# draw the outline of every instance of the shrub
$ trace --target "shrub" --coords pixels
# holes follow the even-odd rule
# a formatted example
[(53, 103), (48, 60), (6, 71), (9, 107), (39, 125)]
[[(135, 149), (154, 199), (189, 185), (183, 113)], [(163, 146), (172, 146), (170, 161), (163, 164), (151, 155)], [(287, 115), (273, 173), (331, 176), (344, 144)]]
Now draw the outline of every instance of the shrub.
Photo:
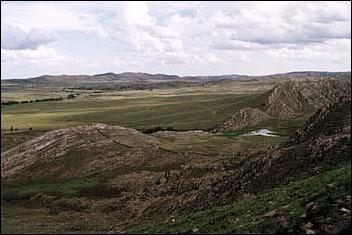
[(19, 104), (20, 102), (12, 100), (10, 100), (6, 102), (1, 102), (1, 105), (8, 105)]
[(176, 131), (178, 130), (172, 127), (168, 127), (164, 128), (159, 126), (156, 127), (155, 127), (147, 129), (142, 130), (141, 132), (146, 134), (150, 134), (160, 131)]

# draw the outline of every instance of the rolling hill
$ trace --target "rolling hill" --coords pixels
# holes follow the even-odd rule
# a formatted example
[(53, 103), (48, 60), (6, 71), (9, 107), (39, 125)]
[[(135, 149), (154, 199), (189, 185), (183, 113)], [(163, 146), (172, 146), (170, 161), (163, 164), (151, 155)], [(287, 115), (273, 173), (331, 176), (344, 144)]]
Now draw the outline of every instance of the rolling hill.
[(350, 81), (337, 79), (329, 79), (328, 78), (311, 81), (288, 81), (277, 85), (271, 90), (265, 94), (265, 99), (261, 106), (241, 109), (236, 111), (232, 117), (215, 129), (220, 130), (237, 130), (249, 126), (258, 124), (270, 118), (276, 118), (283, 119), (301, 115), (305, 113), (310, 114), (320, 109), (336, 102), (351, 99), (351, 85)]
[(63, 85), (61, 86), (100, 83), (154, 83), (177, 82), (193, 82), (197, 83), (202, 82), (235, 81), (258, 80), (274, 80), (279, 79), (284, 80), (317, 79), (324, 78), (351, 79), (351, 72), (296, 72), (263, 76), (230, 75), (206, 76), (184, 76), (160, 74), (136, 73), (128, 72), (117, 74), (110, 72), (109, 73), (90, 75), (45, 75), (37, 77), (25, 79), (7, 79), (1, 81), (7, 84), (30, 85)]

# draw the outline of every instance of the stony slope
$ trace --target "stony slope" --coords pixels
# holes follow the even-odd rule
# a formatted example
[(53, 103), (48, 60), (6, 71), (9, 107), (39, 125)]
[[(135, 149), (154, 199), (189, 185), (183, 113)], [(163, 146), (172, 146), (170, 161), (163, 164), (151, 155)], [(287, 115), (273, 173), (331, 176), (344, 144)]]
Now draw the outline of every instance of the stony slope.
[[(316, 112), (302, 130), (298, 130), (296, 134), (289, 140), (279, 145), (270, 147), (265, 151), (252, 154), (240, 153), (225, 160), (224, 165), (212, 169), (204, 170), (201, 177), (187, 179), (188, 173), (174, 173), (171, 178), (179, 189), (173, 193), (180, 196), (179, 202), (169, 206), (175, 210), (197, 211), (203, 211), (185, 219), (181, 216), (176, 218), (174, 224), (167, 220), (156, 225), (147, 225), (142, 229), (136, 229), (141, 233), (145, 232), (162, 233), (173, 231), (178, 233), (191, 232), (190, 226), (200, 233), (209, 233), (219, 231), (246, 233), (260, 233), (264, 231), (271, 233), (342, 233), (351, 230), (350, 205), (350, 169), (346, 168), (346, 164), (350, 164), (351, 156), (351, 100), (347, 100), (330, 105)], [(340, 182), (339, 175), (332, 175), (333, 179), (330, 184), (324, 183), (326, 175), (343, 171), (345, 180)], [(310, 185), (313, 178), (319, 186)], [(215, 206), (231, 204), (231, 206), (219, 207)], [(285, 196), (288, 191), (291, 196)], [(274, 188), (276, 193), (271, 193)], [(244, 212), (242, 207), (247, 208)], [(292, 185), (296, 189), (291, 189)], [(267, 201), (262, 205), (263, 201)]]
[(347, 99), (351, 98), (351, 84), (349, 81), (333, 79), (321, 79), (317, 81), (291, 82), (287, 82), (276, 87), (272, 91), (270, 95), (267, 99), (263, 108), (266, 113), (274, 117), (285, 118), (290, 117), (298, 113), (307, 112), (313, 112), (319, 109), (338, 102), (340, 98)]
[[(2, 171), (2, 178), (61, 178), (84, 177), (91, 176), (97, 174), (109, 174), (110, 172), (119, 171), (123, 172), (129, 169), (135, 169), (141, 167), (155, 167), (165, 164), (171, 164), (177, 161), (177, 154), (162, 148), (158, 140), (151, 136), (145, 135), (135, 130), (116, 126), (109, 126), (102, 124), (94, 124), (51, 131), (41, 136), (21, 144), (13, 148), (2, 153), (2, 159), (1, 163)], [(158, 161), (154, 161), (156, 156), (163, 156)]]
[(235, 111), (233, 116), (215, 129), (223, 131), (226, 130), (237, 130), (247, 126), (256, 125), (269, 118), (276, 118), (283, 119), (301, 115), (305, 113), (312, 113), (322, 108), (335, 103), (341, 100), (348, 100), (351, 96), (351, 82), (346, 80), (330, 79), (317, 79), (319, 80), (305, 81), (289, 81), (278, 85), (268, 92), (262, 106), (255, 108), (246, 108)]

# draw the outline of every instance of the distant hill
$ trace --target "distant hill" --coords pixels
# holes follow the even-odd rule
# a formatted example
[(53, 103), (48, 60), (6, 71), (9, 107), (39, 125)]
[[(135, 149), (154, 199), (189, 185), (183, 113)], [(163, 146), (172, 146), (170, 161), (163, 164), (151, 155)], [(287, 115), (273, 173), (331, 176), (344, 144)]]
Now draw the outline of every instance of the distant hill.
[(313, 71), (300, 71), (298, 72), (293, 72), (277, 74), (264, 76), (260, 76), (259, 78), (264, 79), (262, 78), (271, 79), (287, 79), (291, 80), (314, 79), (327, 78), (331, 78), (342, 79), (351, 80), (351, 72), (333, 72)]
[(45, 75), (37, 77), (25, 79), (14, 79), (2, 80), (2, 83), (22, 85), (42, 85), (81, 86), (95, 85), (108, 86), (120, 84), (150, 84), (179, 82), (184, 83), (199, 83), (210, 82), (231, 81), (270, 80), (291, 80), (314, 79), (329, 78), (344, 79), (351, 80), (351, 72), (309, 72), (295, 72), (263, 76), (254, 76), (238, 75), (234, 74), (230, 75), (204, 76), (183, 76), (183, 77), (175, 75), (139, 73), (127, 72), (118, 74), (112, 73), (108, 73), (92, 75)]

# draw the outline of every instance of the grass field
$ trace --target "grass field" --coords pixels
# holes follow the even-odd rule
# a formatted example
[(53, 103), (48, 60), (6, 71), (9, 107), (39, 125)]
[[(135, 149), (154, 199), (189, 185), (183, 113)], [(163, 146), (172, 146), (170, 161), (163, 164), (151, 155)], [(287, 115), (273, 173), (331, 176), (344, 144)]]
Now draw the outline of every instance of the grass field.
[[(94, 91), (83, 93), (79, 98), (70, 100), (2, 106), (1, 115), (2, 130), (9, 130), (11, 126), (18, 129), (27, 129), (31, 127), (36, 130), (45, 130), (56, 129), (65, 127), (97, 122), (134, 128), (139, 129), (144, 129), (158, 126), (167, 127), (171, 127), (182, 130), (201, 129), (205, 130), (210, 129), (221, 123), (231, 116), (234, 109), (251, 106), (257, 106), (261, 96), (264, 92), (271, 88), (273, 84), (254, 84), (251, 83), (226, 86), (195, 87), (189, 88), (171, 89), (131, 91), (112, 92), (98, 91)], [(3, 94), (10, 97), (15, 93), (7, 94)], [(29, 96), (24, 99), (30, 99)]]
[[(1, 127), (2, 151), (7, 149), (50, 130), (92, 123), (102, 123), (133, 128), (142, 131), (155, 127), (170, 128), (181, 131), (188, 130), (211, 130), (233, 115), (234, 110), (246, 107), (259, 107), (265, 99), (268, 91), (273, 87), (273, 83), (249, 82), (217, 84), (202, 86), (184, 87), (171, 89), (133, 90), (122, 91), (90, 90), (80, 91), (80, 96), (75, 99), (67, 99), (60, 101), (21, 104), (1, 106)], [(188, 151), (211, 154), (231, 154), (236, 151), (249, 149), (256, 150), (262, 149), (269, 145), (278, 143), (289, 136), (295, 130), (303, 126), (309, 116), (304, 116), (283, 120), (270, 119), (260, 124), (237, 131), (232, 131), (184, 140), (162, 140), (168, 148), (178, 151)], [(268, 128), (278, 133), (279, 137), (275, 138), (257, 137), (239, 137), (244, 133), (261, 128)], [(4, 95), (14, 98), (19, 91), (15, 90)], [(46, 94), (37, 91), (34, 96)], [(18, 131), (9, 131), (11, 127)], [(27, 100), (35, 97), (26, 97)], [(29, 127), (33, 131), (28, 131)]]

